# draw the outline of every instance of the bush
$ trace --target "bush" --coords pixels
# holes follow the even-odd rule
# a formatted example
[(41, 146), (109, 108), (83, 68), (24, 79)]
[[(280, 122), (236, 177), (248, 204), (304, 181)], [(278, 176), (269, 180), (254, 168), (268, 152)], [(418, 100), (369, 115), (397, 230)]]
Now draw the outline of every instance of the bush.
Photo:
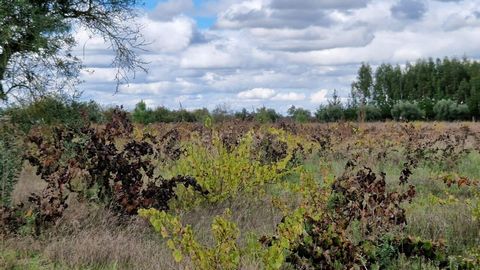
[(262, 139), (255, 144), (256, 137), (252, 130), (239, 140), (238, 146), (230, 147), (226, 146), (216, 131), (212, 135), (211, 145), (205, 145), (199, 137), (195, 138), (189, 143), (184, 146), (184, 153), (172, 168), (171, 175), (188, 175), (196, 178), (199, 184), (209, 193), (207, 197), (210, 202), (220, 202), (238, 195), (256, 194), (264, 192), (265, 187), (270, 184), (276, 183), (295, 172), (296, 167), (291, 167), (291, 160), (295, 157), (294, 149), (297, 144), (294, 138), (290, 138), (285, 135), (278, 135), (276, 145), (280, 148), (284, 147), (285, 149), (275, 149), (271, 146), (267, 147)]
[(434, 99), (428, 98), (424, 98), (418, 102), (418, 104), (421, 110), (423, 110), (425, 113), (425, 118), (427, 119), (431, 119), (435, 118), (435, 114), (433, 109), (435, 105), (436, 104)]
[(373, 105), (368, 105), (364, 107), (365, 111), (365, 120), (368, 121), (378, 121), (383, 119), (381, 109)]
[(48, 96), (26, 105), (17, 105), (9, 108), (4, 111), (4, 114), (9, 116), (13, 123), (17, 124), (22, 131), (27, 132), (35, 125), (65, 125), (71, 127), (78, 127), (82, 126), (87, 122), (104, 122), (102, 111), (99, 105), (93, 101), (87, 102), (82, 102), (67, 100), (53, 96)]
[(422, 110), (420, 108), (416, 102), (402, 101), (400, 101), (394, 105), (391, 112), (392, 116), (395, 120), (409, 120), (407, 121), (423, 119), (425, 116), (425, 112)]
[(267, 109), (266, 107), (262, 107), (256, 111), (254, 119), (260, 123), (273, 123), (277, 121), (281, 116), (273, 109)]
[(291, 106), (288, 110), (287, 112), (289, 116), (290, 117), (296, 122), (301, 123), (305, 123), (309, 121), (311, 117), (311, 112), (305, 109), (301, 108), (296, 108), (295, 106)]
[(447, 99), (448, 100), (442, 99), (435, 104), (433, 110), (435, 114), (435, 118), (438, 120), (450, 121), (455, 120), (463, 120), (467, 119), (470, 115), (468, 106), (465, 104), (459, 104), (454, 101)]
[(11, 193), (13, 192), (14, 186), (18, 179), (18, 176), (22, 167), (22, 150), (20, 145), (17, 141), (14, 127), (8, 123), (4, 123), (6, 119), (0, 119), (0, 206), (10, 206), (11, 202)]
[(132, 114), (133, 120), (134, 122), (144, 124), (148, 124), (153, 122), (154, 120), (152, 110), (148, 108), (146, 104), (143, 100), (136, 104), (136, 105), (134, 110)]
[(335, 122), (343, 119), (344, 117), (344, 112), (342, 107), (339, 103), (338, 105), (334, 105), (320, 106), (317, 110), (315, 114), (315, 116), (319, 121), (324, 122)]

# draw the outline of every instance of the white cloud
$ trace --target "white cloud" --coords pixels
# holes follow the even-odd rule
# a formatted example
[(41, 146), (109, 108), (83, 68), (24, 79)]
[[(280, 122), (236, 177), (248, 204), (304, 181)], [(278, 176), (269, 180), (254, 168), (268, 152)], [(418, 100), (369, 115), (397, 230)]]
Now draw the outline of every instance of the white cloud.
[(305, 94), (301, 93), (291, 92), (287, 92), (289, 93), (280, 93), (272, 97), (272, 100), (285, 101), (300, 101), (305, 99)]
[(178, 15), (187, 13), (192, 11), (194, 7), (194, 4), (192, 0), (169, 0), (164, 2), (160, 2), (156, 7), (154, 11), (150, 13), (150, 18), (157, 20), (165, 20), (163, 21), (169, 20)]
[(225, 50), (221, 47), (214, 44), (204, 44), (190, 47), (182, 54), (180, 63), (180, 67), (184, 68), (193, 69), (204, 69), (227, 68), (232, 68), (240, 66), (240, 60), (232, 54)]
[[(119, 94), (113, 95), (115, 88), (114, 78), (115, 70), (110, 67), (112, 53), (103, 39), (96, 37), (91, 38), (87, 31), (80, 29), (76, 35), (78, 42), (74, 52), (94, 74), (83, 71), (81, 77), (86, 83), (80, 86), (86, 98), (94, 98), (101, 102), (131, 105), (141, 99), (176, 108), (180, 101), (185, 108), (204, 107), (214, 108), (216, 104), (226, 102), (238, 107), (267, 106), (281, 110), (292, 104), (312, 109), (320, 103), (326, 103), (329, 90), (338, 89), (343, 100), (348, 95), (351, 83), (361, 62), (368, 62), (373, 65), (383, 62), (403, 64), (421, 57), (467, 56), (474, 58), (480, 58), (480, 2), (476, 0), (450, 1), (420, 0), (425, 3), (420, 11), (414, 10), (416, 0), (355, 1), (311, 0), (294, 1), (282, 0), (206, 0), (194, 6), (191, 0), (168, 0), (161, 2), (157, 9), (141, 16), (138, 22), (144, 26), (143, 32), (149, 44), (146, 53), (141, 52), (143, 59), (149, 62), (149, 74), (138, 73), (129, 86), (121, 86)], [(209, 29), (199, 29), (193, 16), (212, 16), (217, 23)]]
[(327, 98), (328, 90), (324, 89), (323, 89), (319, 91), (314, 93), (310, 96), (310, 102), (312, 103), (319, 104), (327, 102)]
[(184, 50), (189, 46), (192, 39), (193, 38), (195, 23), (191, 18), (183, 16), (173, 18), (171, 21), (153, 21), (146, 17), (142, 18), (140, 22), (144, 27), (143, 31), (145, 39), (151, 42), (147, 45), (146, 49), (153, 53), (170, 52), (176, 52)]
[(272, 89), (264, 88), (254, 88), (254, 89), (243, 91), (237, 94), (237, 97), (243, 99), (253, 99), (251, 100), (259, 99), (263, 100), (272, 98), (275, 95), (276, 91)]

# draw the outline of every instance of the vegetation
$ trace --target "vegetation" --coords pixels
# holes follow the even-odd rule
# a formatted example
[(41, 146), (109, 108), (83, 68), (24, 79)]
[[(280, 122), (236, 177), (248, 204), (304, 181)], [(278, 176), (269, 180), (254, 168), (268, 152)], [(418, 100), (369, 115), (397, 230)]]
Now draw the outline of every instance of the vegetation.
[(80, 60), (71, 54), (71, 50), (75, 43), (73, 27), (82, 27), (102, 37), (111, 47), (115, 53), (114, 65), (118, 68), (116, 80), (126, 80), (129, 72), (142, 67), (142, 62), (136, 54), (134, 49), (142, 46), (143, 42), (138, 30), (126, 24), (135, 14), (132, 8), (136, 4), (136, 0), (81, 0), (77, 1), (27, 0), (20, 0), (8, 1), (2, 0), (0, 7), (0, 81), (0, 100), (5, 101), (12, 97), (17, 101), (32, 101), (49, 93), (56, 93), (71, 90), (75, 91), (75, 86), (78, 82), (78, 77), (81, 66)]
[[(474, 269), (479, 266), (478, 247), (480, 243), (478, 211), (480, 199), (477, 191), (480, 177), (477, 168), (480, 160), (478, 124), (389, 123), (363, 124), (340, 123), (328, 125), (283, 123), (258, 125), (254, 122), (225, 122), (216, 124), (206, 120), (203, 124), (180, 123), (173, 125), (133, 125), (126, 112), (116, 108), (111, 114), (110, 121), (100, 125), (87, 122), (81, 128), (58, 124), (52, 127), (44, 126), (31, 129), (25, 141), (24, 159), (39, 177), (13, 175), (15, 188), (8, 190), (9, 202), (1, 209), (2, 263), (11, 267), (22, 267), (27, 259), (31, 265), (57, 265), (67, 268), (125, 269), (140, 266), (163, 269), (169, 265), (199, 269), (234, 269), (245, 268), (278, 269), (288, 268), (337, 269), (363, 267), (370, 269), (390, 269), (424, 267), (448, 269)], [(120, 235), (136, 248), (134, 253), (163, 254), (136, 259), (119, 251), (104, 251), (118, 245), (106, 243), (124, 240), (114, 237)], [(63, 249), (91, 247), (64, 257)], [(138, 223), (141, 218), (147, 219), (162, 240), (154, 237), (147, 223)], [(23, 197), (17, 194), (22, 184), (31, 189)], [(44, 183), (36, 190), (31, 190), (32, 180)], [(22, 246), (28, 238), (36, 245)], [(22, 259), (17, 266), (11, 256)], [(63, 243), (54, 245), (61, 234)], [(86, 233), (96, 234), (85, 238)]]

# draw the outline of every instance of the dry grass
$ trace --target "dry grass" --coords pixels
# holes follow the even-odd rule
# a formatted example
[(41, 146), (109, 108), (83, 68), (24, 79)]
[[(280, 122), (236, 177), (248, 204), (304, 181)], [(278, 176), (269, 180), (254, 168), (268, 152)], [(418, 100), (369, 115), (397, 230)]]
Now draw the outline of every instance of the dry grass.
[(42, 181), (40, 177), (35, 174), (36, 169), (30, 165), (26, 162), (20, 174), (18, 181), (15, 186), (15, 188), (12, 194), (12, 203), (15, 205), (21, 202), (25, 202), (27, 200), (31, 193), (36, 193), (42, 191), (46, 186), (46, 182)]
[(109, 211), (100, 208), (94, 209), (84, 204), (77, 204), (71, 206), (56, 228), (49, 229), (38, 239), (22, 237), (8, 240), (4, 243), (5, 247), (15, 250), (21, 253), (34, 252), (47, 260), (71, 269), (178, 269), (171, 258), (170, 253), (158, 235), (154, 233), (145, 221), (135, 218), (125, 221), (121, 221)]

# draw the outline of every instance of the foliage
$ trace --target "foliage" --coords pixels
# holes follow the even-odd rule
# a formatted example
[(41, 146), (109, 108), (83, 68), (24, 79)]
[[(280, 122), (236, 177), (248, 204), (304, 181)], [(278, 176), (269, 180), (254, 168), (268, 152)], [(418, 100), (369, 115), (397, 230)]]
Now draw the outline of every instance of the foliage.
[(381, 109), (376, 107), (372, 105), (368, 105), (364, 107), (365, 113), (365, 120), (368, 121), (378, 121), (383, 119), (383, 117)]
[(21, 130), (27, 133), (35, 126), (50, 125), (48, 126), (61, 125), (68, 126), (74, 128), (78, 128), (83, 126), (87, 123), (100, 123), (104, 121), (102, 110), (98, 104), (93, 101), (87, 102), (79, 102), (75, 100), (70, 100), (62, 98), (58, 96), (46, 96), (29, 104), (20, 106), (19, 105), (10, 107), (3, 113), (9, 116), (12, 122), (16, 124)]
[(391, 112), (392, 116), (395, 120), (406, 120), (410, 121), (415, 120), (419, 120), (425, 117), (425, 112), (420, 109), (417, 103), (413, 103), (406, 101), (400, 101), (394, 105)]
[(458, 104), (451, 100), (443, 100), (438, 101), (433, 108), (434, 113), (437, 120), (449, 121), (456, 120), (463, 120), (468, 119), (469, 115), (469, 109), (467, 105), (463, 104)]
[(211, 227), (215, 242), (212, 248), (201, 244), (197, 241), (190, 225), (184, 226), (180, 223), (178, 217), (173, 216), (163, 211), (159, 211), (155, 209), (143, 209), (139, 211), (139, 215), (148, 219), (153, 226), (155, 230), (161, 234), (163, 238), (167, 239), (167, 245), (172, 252), (174, 259), (177, 263), (182, 262), (186, 256), (192, 261), (195, 269), (202, 269), (206, 270), (213, 269), (238, 269), (240, 264), (240, 250), (237, 243), (239, 235), (239, 231), (235, 224), (228, 220), (229, 213), (227, 210), (223, 217), (215, 217)]
[(352, 84), (353, 101), (358, 103), (358, 98), (362, 102), (371, 97), (371, 103), (385, 112), (389, 112), (395, 103), (406, 100), (420, 102), (425, 101), (424, 106), (422, 108), (426, 113), (426, 117), (431, 119), (433, 116), (432, 106), (429, 105), (429, 101), (436, 100), (449, 99), (459, 104), (468, 104), (469, 112), (474, 116), (478, 117), (479, 113), (478, 104), (478, 73), (480, 70), (480, 66), (479, 62), (470, 60), (466, 58), (461, 59), (444, 57), (444, 59), (420, 59), (413, 63), (408, 62), (404, 68), (386, 63), (380, 65), (373, 71), (369, 64), (363, 64), (359, 67), (357, 78)]
[(328, 105), (326, 106), (320, 106), (315, 113), (316, 119), (322, 122), (336, 122), (341, 120), (344, 118), (344, 114), (343, 109), (341, 105)]
[(142, 65), (142, 61), (138, 58), (134, 49), (140, 47), (143, 43), (138, 31), (134, 25), (130, 26), (125, 23), (135, 15), (132, 8), (136, 4), (135, 0), (114, 0), (103, 1), (99, 0), (59, 1), (43, 0), (39, 1), (27, 0), (15, 0), (13, 1), (3, 1), (0, 10), (0, 47), (2, 52), (0, 56), (0, 99), (5, 101), (10, 97), (21, 99), (33, 100), (55, 90), (62, 91), (70, 89), (77, 83), (80, 67), (80, 61), (70, 53), (71, 49), (75, 44), (72, 28), (80, 26), (103, 38), (111, 47), (116, 54), (113, 63), (119, 70), (116, 75), (117, 80), (127, 79), (127, 72), (134, 70)]
[(311, 117), (311, 115), (310, 111), (307, 110), (302, 108), (296, 108), (295, 106), (291, 106), (288, 110), (287, 112), (289, 116), (290, 117), (296, 122), (301, 123), (305, 123), (309, 121)]
[(260, 123), (273, 123), (277, 121), (280, 117), (280, 115), (276, 113), (277, 112), (273, 109), (268, 109), (265, 107), (264, 107), (257, 109), (257, 110), (254, 117), (255, 120)]
[[(103, 129), (96, 129), (88, 126), (78, 129), (57, 127), (52, 130), (51, 137), (44, 133), (31, 135), (27, 138), (31, 147), (24, 156), (32, 165), (37, 167), (37, 174), (46, 182), (47, 186), (40, 194), (32, 194), (29, 199), (32, 204), (32, 210), (35, 216), (35, 227), (37, 232), (44, 226), (55, 224), (68, 206), (68, 198), (71, 193), (78, 193), (82, 199), (99, 200), (110, 205), (121, 214), (135, 215), (138, 209), (152, 207), (159, 209), (168, 209), (169, 200), (176, 197), (175, 188), (180, 185), (202, 193), (206, 193), (197, 183), (194, 178), (186, 176), (176, 176), (169, 180), (153, 174), (155, 167), (152, 160), (163, 149), (157, 150), (155, 138), (144, 138), (140, 141), (131, 138), (133, 131), (133, 127), (123, 111), (117, 109), (113, 115), (112, 122), (108, 123)], [(11, 216), (17, 209), (5, 211), (7, 217)], [(119, 138), (124, 141), (122, 149), (118, 143)]]
[(195, 138), (185, 146), (185, 151), (173, 168), (174, 174), (187, 175), (193, 176), (204, 189), (209, 192), (208, 199), (212, 202), (218, 202), (241, 194), (262, 193), (268, 184), (276, 183), (285, 177), (295, 172), (295, 166), (291, 167), (290, 161), (294, 158), (294, 139), (280, 136), (275, 145), (267, 144), (271, 139), (258, 137), (251, 132), (247, 133), (234, 148), (224, 144), (218, 133), (214, 132), (211, 139), (211, 145), (204, 145), (199, 138)]
[(18, 176), (22, 167), (22, 160), (21, 158), (22, 148), (17, 138), (18, 134), (15, 127), (8, 123), (8, 119), (2, 118), (4, 119), (0, 119), (0, 206), (10, 206), (11, 202), (11, 194), (18, 179)]

